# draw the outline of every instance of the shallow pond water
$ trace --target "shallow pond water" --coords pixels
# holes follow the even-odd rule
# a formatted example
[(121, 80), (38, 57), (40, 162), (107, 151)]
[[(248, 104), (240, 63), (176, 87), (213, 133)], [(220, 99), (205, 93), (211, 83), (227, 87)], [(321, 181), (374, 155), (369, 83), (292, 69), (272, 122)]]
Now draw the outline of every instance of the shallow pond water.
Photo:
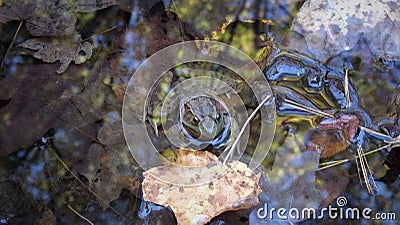
[[(133, 73), (149, 56), (172, 44), (197, 39), (216, 40), (232, 45), (250, 56), (262, 70), (272, 89), (276, 111), (276, 127), (270, 151), (259, 169), (264, 175), (260, 182), (263, 192), (259, 197), (260, 204), (254, 208), (222, 213), (208, 224), (287, 224), (287, 220), (269, 220), (257, 218), (257, 210), (267, 202), (272, 207), (306, 206), (369, 209), (374, 213), (396, 213), (397, 220), (331, 219), (326, 211), (321, 219), (291, 222), (302, 224), (396, 224), (400, 216), (399, 167), (397, 139), (388, 147), (367, 156), (365, 160), (373, 174), (364, 178), (354, 158), (360, 145), (364, 153), (386, 145), (389, 139), (400, 135), (399, 103), (400, 63), (376, 57), (369, 52), (366, 41), (361, 39), (354, 48), (321, 62), (310, 53), (302, 36), (290, 31), (291, 23), (304, 1), (166, 1), (145, 1), (104, 1), (100, 4), (54, 5), (40, 6), (33, 3), (14, 7), (7, 1), (0, 1), (0, 7), (10, 7), (17, 13), (10, 20), (0, 17), (0, 47), (2, 65), (0, 72), (0, 224), (175, 224), (176, 220), (171, 209), (143, 201), (141, 185), (143, 171), (133, 158), (127, 146), (122, 128), (122, 106), (126, 87)], [(221, 66), (213, 66), (206, 63), (189, 63), (174, 68), (163, 76), (154, 87), (149, 111), (145, 114), (146, 130), (151, 136), (153, 143), (164, 156), (173, 160), (174, 145), (169, 141), (161, 125), (162, 120), (159, 105), (173, 88), (190, 77), (182, 68), (186, 66), (197, 69), (212, 71), (211, 76), (216, 77), (238, 92), (246, 113), (250, 116), (259, 103), (251, 90), (238, 75)], [(254, 152), (259, 140), (262, 119), (258, 113), (249, 125), (245, 160)], [(214, 142), (207, 149), (217, 154), (224, 150), (228, 134), (237, 133), (238, 128), (219, 121), (215, 115), (217, 129), (222, 141)], [(47, 31), (42, 27), (48, 17), (71, 18), (60, 20), (57, 24), (73, 26), (71, 31), (49, 23)], [(317, 171), (313, 166), (342, 159), (349, 161), (325, 170)], [(289, 165), (289, 173), (276, 183), (270, 182), (283, 165)], [(377, 193), (372, 197), (365, 183), (365, 179), (376, 185)], [(244, 123), (242, 119), (231, 117), (222, 105), (220, 116)], [(30, 39), (40, 42), (35, 47), (27, 48), (20, 45)], [(324, 154), (321, 159), (311, 157), (316, 147)], [(347, 206), (339, 207), (337, 197), (346, 197)], [(196, 138), (197, 130), (191, 126), (190, 134)], [(143, 78), (138, 84), (149, 82), (148, 78)], [(301, 149), (303, 153), (297, 155), (293, 149)], [(39, 49), (43, 50), (39, 56), (33, 53)], [(345, 81), (347, 68), (349, 82)], [(308, 164), (315, 169), (306, 170)], [(305, 169), (304, 174), (294, 172)]]

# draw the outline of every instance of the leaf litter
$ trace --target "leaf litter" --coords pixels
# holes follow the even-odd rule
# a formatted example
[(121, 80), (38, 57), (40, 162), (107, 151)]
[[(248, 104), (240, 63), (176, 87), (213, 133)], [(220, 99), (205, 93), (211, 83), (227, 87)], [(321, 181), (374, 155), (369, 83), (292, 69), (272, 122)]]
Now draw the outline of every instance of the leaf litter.
[[(19, 20), (20, 24), (15, 32), (14, 36), (4, 56), (6, 58), (21, 28), (22, 24), (24, 24), (29, 33), (38, 37), (42, 36), (43, 38), (27, 40), (19, 46), (34, 50), (39, 50), (33, 56), (46, 62), (51, 63), (59, 60), (62, 64), (57, 73), (62, 74), (66, 69), (72, 60), (77, 64), (81, 64), (91, 57), (93, 47), (90, 42), (83, 41), (79, 38), (75, 38), (78, 34), (75, 30), (75, 25), (77, 21), (77, 13), (80, 12), (88, 13), (103, 9), (116, 4), (115, 0), (103, 0), (99, 1), (93, 0), (84, 0), (74, 1), (62, 0), (58, 1), (54, 0), (46, 1), (22, 0), (13, 1), (5, 0), (0, 8), (0, 24), (15, 20)], [(1, 68), (4, 64), (4, 58), (1, 63)]]

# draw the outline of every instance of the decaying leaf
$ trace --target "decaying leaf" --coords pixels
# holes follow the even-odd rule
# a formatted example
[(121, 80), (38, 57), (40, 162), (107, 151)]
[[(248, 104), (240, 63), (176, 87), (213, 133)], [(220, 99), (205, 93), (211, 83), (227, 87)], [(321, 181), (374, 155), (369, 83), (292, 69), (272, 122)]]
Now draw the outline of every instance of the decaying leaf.
[[(261, 174), (256, 174), (251, 170), (244, 163), (236, 161), (223, 165), (216, 156), (208, 152), (195, 152), (188, 150), (178, 150), (178, 162), (182, 165), (189, 165), (194, 167), (207, 165), (202, 174), (196, 174), (198, 176), (219, 177), (219, 179), (215, 179), (204, 184), (194, 186), (176, 185), (160, 181), (157, 177), (175, 179), (194, 175), (182, 173), (189, 170), (181, 170), (182, 167), (175, 165), (171, 165), (153, 168), (143, 173), (145, 178), (142, 184), (144, 200), (171, 207), (174, 212), (179, 224), (205, 224), (212, 218), (226, 211), (248, 208), (258, 203), (258, 196), (261, 191), (258, 182)], [(220, 177), (220, 172), (222, 167), (228, 169), (227, 173)]]
[(65, 1), (43, 1), (21, 0), (5, 0), (3, 5), (0, 9), (0, 23), (5, 23), (14, 20), (26, 21), (25, 25), (30, 34), (37, 36), (52, 36), (73, 34), (75, 28), (76, 18), (71, 13), (66, 10), (67, 6)]
[(114, 5), (120, 2), (116, 0), (76, 0), (74, 1), (67, 1), (67, 4), (70, 4), (71, 10), (74, 12), (94, 12)]
[(81, 0), (77, 1), (59, 0), (36, 1), (34, 0), (4, 0), (3, 4), (0, 8), (0, 23), (6, 23), (13, 20), (26, 21), (25, 25), (30, 34), (36, 36), (54, 36), (69, 35), (74, 33), (77, 19), (75, 14), (78, 12), (91, 12), (105, 8), (115, 4), (115, 0), (103, 0), (99, 1), (93, 0)]
[[(77, 111), (69, 101), (69, 90), (73, 87), (80, 88), (79, 78), (72, 75), (66, 75), (64, 78), (60, 76), (52, 76), (56, 67), (47, 63), (42, 65), (20, 67), (15, 76), (8, 76), (0, 81), (0, 99), (12, 99), (8, 104), (0, 108), (0, 116), (2, 119), (0, 123), (0, 156), (4, 157), (16, 150), (29, 146), (42, 136), (50, 129), (61, 126), (59, 118), (63, 118), (73, 123), (77, 122), (76, 124), (82, 123), (82, 119)], [(32, 90), (30, 91), (21, 91), (23, 90)]]
[(59, 74), (63, 73), (68, 67), (72, 60), (76, 64), (80, 64), (91, 58), (93, 46), (90, 42), (82, 42), (80, 37), (78, 41), (73, 41), (69, 39), (61, 38), (52, 38), (44, 37), (42, 38), (30, 39), (20, 44), (19, 47), (21, 47), (36, 51), (36, 52), (31, 53), (34, 57), (42, 60), (48, 63), (53, 63), (60, 60), (61, 65), (57, 72)]
[(194, 151), (187, 151), (181, 150), (177, 152), (177, 157), (176, 161), (179, 165), (188, 166), (199, 166), (206, 165), (211, 162), (218, 162), (218, 160), (214, 154), (208, 152)]
[[(25, 64), (18, 67), (16, 71), (0, 81), (0, 99), (11, 99), (8, 103), (0, 108), (0, 157), (4, 157), (19, 149), (28, 147), (52, 128), (56, 129), (55, 144), (62, 158), (69, 164), (83, 159), (91, 143), (96, 140), (96, 135), (101, 123), (101, 119), (113, 116), (112, 112), (120, 110), (121, 106), (116, 99), (110, 88), (101, 82), (106, 73), (96, 71), (96, 76), (92, 76), (93, 72), (88, 70), (89, 76), (95, 78), (85, 81), (81, 69), (76, 67), (71, 68), (62, 76), (54, 76), (54, 72), (58, 66), (54, 64)], [(75, 149), (71, 153), (70, 149)]]
[(356, 0), (352, 1), (342, 0), (327, 1), (321, 0), (308, 0), (304, 4), (296, 16), (292, 24), (291, 30), (295, 31), (304, 36), (308, 45), (310, 51), (323, 61), (343, 51), (350, 50), (359, 40), (362, 34), (365, 39), (370, 49), (374, 55), (396, 60), (400, 60), (400, 5), (398, 1), (388, 0)]
[(332, 156), (346, 149), (351, 143), (351, 141), (357, 133), (359, 121), (358, 117), (356, 115), (348, 114), (343, 113), (336, 118), (324, 118), (319, 122), (318, 127), (310, 132), (309, 137), (309, 141), (305, 144), (307, 145), (307, 149), (312, 150), (319, 149), (321, 152), (321, 158), (324, 158)]
[(136, 174), (136, 170), (135, 163), (128, 150), (124, 139), (122, 127), (121, 117), (115, 113), (114, 118), (107, 118), (98, 132), (97, 138), (100, 143), (93, 143), (90, 147), (84, 159), (83, 159), (72, 167), (74, 171), (85, 176), (88, 180), (90, 189), (94, 191), (105, 203), (102, 207), (109, 207), (108, 203), (118, 198), (123, 188), (130, 189), (134, 179), (133, 178)]

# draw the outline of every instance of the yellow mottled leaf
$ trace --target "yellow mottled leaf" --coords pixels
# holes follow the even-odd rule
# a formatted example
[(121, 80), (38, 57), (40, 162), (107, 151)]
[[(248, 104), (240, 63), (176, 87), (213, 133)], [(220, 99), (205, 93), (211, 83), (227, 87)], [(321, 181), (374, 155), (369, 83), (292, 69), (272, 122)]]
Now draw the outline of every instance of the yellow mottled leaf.
[[(144, 200), (171, 207), (176, 217), (179, 224), (204, 224), (210, 221), (214, 217), (226, 211), (249, 208), (258, 204), (258, 196), (261, 191), (258, 182), (261, 174), (256, 174), (243, 163), (238, 161), (234, 161), (223, 165), (216, 156), (208, 152), (199, 152), (188, 150), (178, 150), (178, 157), (177, 162), (180, 165), (171, 165), (152, 168), (144, 173), (145, 178), (142, 184)], [(217, 179), (211, 179), (207, 182), (197, 185), (182, 185), (164, 182), (160, 178), (164, 180), (168, 177), (168, 180), (174, 179), (178, 179), (182, 177), (192, 176), (194, 174), (187, 174), (192, 170), (182, 169), (182, 166), (192, 166), (195, 177), (206, 176), (211, 178), (220, 177)], [(206, 170), (196, 170), (196, 168), (205, 165)], [(225, 174), (218, 174), (227, 169)]]

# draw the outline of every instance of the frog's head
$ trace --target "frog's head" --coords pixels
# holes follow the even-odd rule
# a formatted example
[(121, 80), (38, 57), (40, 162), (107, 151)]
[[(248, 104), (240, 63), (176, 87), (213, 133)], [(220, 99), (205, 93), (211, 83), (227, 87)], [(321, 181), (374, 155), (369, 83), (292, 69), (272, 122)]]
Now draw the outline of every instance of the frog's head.
[(190, 137), (203, 142), (211, 142), (222, 134), (224, 129), (227, 129), (227, 122), (226, 118), (227, 114), (225, 107), (223, 107), (221, 103), (210, 97), (206, 96), (196, 96), (184, 102), (181, 108), (180, 117), (183, 129)]

